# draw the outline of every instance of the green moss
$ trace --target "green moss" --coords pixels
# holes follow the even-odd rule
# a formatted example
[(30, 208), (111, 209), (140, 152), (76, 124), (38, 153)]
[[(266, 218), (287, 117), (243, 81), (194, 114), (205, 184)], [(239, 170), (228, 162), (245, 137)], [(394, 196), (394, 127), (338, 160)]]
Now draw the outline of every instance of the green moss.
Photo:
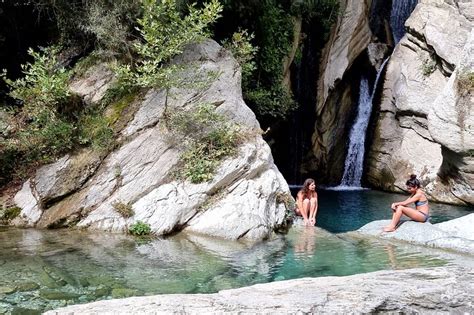
[(134, 100), (137, 94), (133, 93), (129, 93), (122, 96), (116, 101), (110, 104), (107, 109), (106, 114), (107, 120), (110, 126), (114, 124), (121, 118), (124, 111)]
[(15, 206), (13, 207), (9, 207), (1, 211), (0, 219), (4, 220), (9, 221), (15, 218), (20, 214), (22, 209), (19, 207)]

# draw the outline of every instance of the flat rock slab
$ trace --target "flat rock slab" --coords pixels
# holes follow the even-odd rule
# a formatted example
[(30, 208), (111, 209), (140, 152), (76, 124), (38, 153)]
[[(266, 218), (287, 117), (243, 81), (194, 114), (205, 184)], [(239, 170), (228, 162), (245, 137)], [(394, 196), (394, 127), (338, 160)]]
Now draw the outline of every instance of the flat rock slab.
[(454, 267), (439, 267), (430, 269), (417, 269), (393, 271), (383, 271), (344, 277), (332, 277), (308, 278), (262, 284), (236, 289), (221, 291), (215, 294), (182, 294), (162, 295), (102, 301), (87, 304), (70, 306), (47, 312), (44, 314), (145, 314), (250, 314), (296, 314), (309, 313), (313, 314), (358, 313), (420, 313), (425, 314), (474, 313), (474, 271), (468, 268)]
[(472, 223), (474, 213), (466, 216), (453, 220), (438, 224), (422, 223), (411, 221), (403, 221), (394, 232), (383, 232), (383, 227), (389, 224), (391, 220), (380, 220), (371, 222), (360, 228), (357, 232), (364, 235), (369, 235), (388, 239), (392, 239), (404, 241), (415, 244), (457, 251), (474, 255), (474, 241), (472, 238)]

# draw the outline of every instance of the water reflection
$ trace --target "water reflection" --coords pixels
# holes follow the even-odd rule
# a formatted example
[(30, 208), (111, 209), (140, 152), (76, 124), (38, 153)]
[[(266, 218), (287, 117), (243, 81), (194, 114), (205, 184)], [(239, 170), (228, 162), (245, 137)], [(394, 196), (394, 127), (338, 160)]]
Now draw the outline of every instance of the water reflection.
[(181, 234), (173, 237), (153, 239), (143, 242), (125, 235), (62, 230), (0, 229), (0, 313), (25, 312), (29, 310), (38, 312), (66, 305), (98, 300), (131, 296), (167, 293), (206, 293), (260, 283), (287, 279), (333, 275), (347, 275), (385, 269), (397, 269), (443, 265), (452, 258), (440, 255), (432, 249), (426, 251), (410, 245), (402, 246), (359, 237), (350, 233), (335, 235), (320, 228), (296, 226), (285, 236), (277, 236), (270, 240), (255, 244), (222, 240), (194, 234)]
[(294, 246), (294, 250), (296, 254), (298, 254), (303, 253), (305, 257), (311, 257), (315, 254), (316, 242), (316, 230), (314, 227), (306, 226), (301, 229), (301, 232), (297, 239)]

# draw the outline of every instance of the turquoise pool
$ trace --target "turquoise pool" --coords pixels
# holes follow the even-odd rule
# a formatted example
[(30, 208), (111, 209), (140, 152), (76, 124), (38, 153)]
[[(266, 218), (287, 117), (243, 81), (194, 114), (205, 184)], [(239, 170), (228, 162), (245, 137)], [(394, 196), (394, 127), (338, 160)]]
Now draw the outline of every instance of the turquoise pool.
[[(318, 225), (326, 229), (296, 226), (285, 235), (278, 235), (270, 240), (256, 244), (228, 241), (183, 233), (172, 237), (141, 240), (125, 235), (67, 230), (41, 230), (0, 227), (0, 314), (38, 314), (46, 310), (70, 304), (83, 303), (96, 300), (166, 293), (206, 293), (260, 283), (305, 277), (311, 277), (348, 275), (386, 269), (397, 269), (438, 266), (463, 261), (467, 258), (414, 246), (360, 238), (350, 233), (334, 234), (326, 231), (347, 231), (360, 226), (373, 219), (386, 218), (388, 213), (381, 205), (401, 196), (368, 192), (356, 194), (344, 192), (321, 192)], [(433, 216), (439, 220), (465, 214), (466, 209), (440, 206)]]

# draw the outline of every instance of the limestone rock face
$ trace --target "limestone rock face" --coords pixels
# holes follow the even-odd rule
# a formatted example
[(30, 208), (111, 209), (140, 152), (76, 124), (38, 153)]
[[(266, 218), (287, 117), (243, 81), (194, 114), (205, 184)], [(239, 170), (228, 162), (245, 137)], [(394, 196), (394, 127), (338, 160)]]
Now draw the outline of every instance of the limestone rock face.
[(368, 156), (368, 179), (372, 186), (388, 190), (397, 191), (404, 189), (404, 184), (409, 174), (414, 173), (418, 175), (425, 187), (430, 199), (454, 204), (474, 204), (474, 161), (472, 155), (474, 148), (474, 117), (471, 113), (474, 101), (474, 94), (472, 86), (463, 89), (459, 88), (469, 75), (474, 72), (473, 45), (473, 25), (472, 12), (459, 2), (424, 0), (419, 3), (406, 23), (407, 33), (395, 48), (387, 67), (382, 97), (372, 144)]
[(351, 75), (348, 71), (359, 56), (368, 46), (372, 36), (369, 26), (368, 18), (370, 9), (370, 1), (358, 1), (349, 0), (341, 2), (341, 7), (344, 11), (340, 15), (329, 40), (324, 49), (321, 63), (320, 76), (318, 80), (318, 96), (316, 108), (316, 117), (315, 128), (312, 138), (312, 151), (306, 167), (308, 172), (319, 171), (324, 178), (340, 178), (343, 172), (347, 130), (346, 125), (351, 114), (354, 95), (351, 83)]
[(306, 278), (255, 285), (238, 289), (224, 290), (214, 294), (183, 294), (159, 295), (148, 297), (138, 297), (116, 300), (102, 301), (86, 304), (69, 306), (46, 312), (45, 315), (76, 314), (125, 313), (144, 313), (195, 314), (199, 313), (218, 314), (224, 313), (237, 314), (245, 313), (250, 314), (335, 314), (358, 313), (421, 313), (426, 314), (437, 313), (473, 313), (474, 288), (472, 284), (474, 280), (474, 274), (471, 269), (459, 267), (436, 267), (438, 268), (384, 271), (341, 277)]
[(14, 201), (16, 205), (22, 209), (19, 216), (13, 219), (12, 224), (18, 226), (23, 226), (30, 227), (35, 225), (38, 221), (42, 215), (42, 211), (39, 206), (36, 198), (31, 188), (31, 184), (30, 179), (23, 184), (22, 188), (15, 196)]
[(41, 204), (44, 204), (51, 201), (73, 192), (81, 187), (85, 182), (94, 172), (100, 163), (101, 161), (97, 153), (96, 153), (91, 150), (84, 150), (72, 156), (67, 155), (60, 159), (54, 163), (44, 166), (38, 169), (34, 178), (36, 190)]
[(84, 101), (89, 104), (99, 102), (104, 96), (107, 90), (111, 85), (114, 81), (114, 75), (111, 69), (105, 64), (101, 63), (90, 68), (86, 71), (85, 75), (75, 79), (70, 86), (71, 91), (81, 96)]
[[(215, 42), (207, 41), (201, 44), (189, 46), (175, 62), (184, 67), (183, 77), (196, 78), (201, 77), (207, 80), (204, 87), (196, 85), (185, 85), (170, 89), (168, 95), (162, 90), (150, 90), (142, 98), (133, 101), (134, 110), (131, 118), (119, 133), (118, 146), (105, 157), (97, 156), (90, 152), (81, 152), (73, 156), (67, 156), (40, 169), (31, 183), (33, 193), (38, 196), (36, 207), (40, 207), (42, 215), (35, 223), (37, 227), (53, 227), (77, 225), (78, 227), (118, 232), (125, 232), (131, 224), (141, 221), (150, 225), (153, 232), (159, 235), (185, 229), (196, 231), (200, 233), (232, 239), (264, 239), (284, 222), (286, 210), (279, 196), (290, 193), (288, 186), (274, 164), (270, 150), (259, 133), (260, 128), (255, 116), (242, 100), (239, 66), (232, 56)], [(171, 174), (175, 171), (183, 149), (174, 142), (170, 133), (162, 122), (166, 103), (166, 110), (190, 109), (202, 103), (212, 104), (218, 112), (250, 132), (246, 140), (238, 149), (238, 154), (223, 161), (212, 181), (198, 184), (176, 179)], [(127, 205), (133, 209), (133, 216), (125, 217), (117, 211), (118, 205)], [(22, 208), (28, 206), (28, 202), (22, 202)]]

